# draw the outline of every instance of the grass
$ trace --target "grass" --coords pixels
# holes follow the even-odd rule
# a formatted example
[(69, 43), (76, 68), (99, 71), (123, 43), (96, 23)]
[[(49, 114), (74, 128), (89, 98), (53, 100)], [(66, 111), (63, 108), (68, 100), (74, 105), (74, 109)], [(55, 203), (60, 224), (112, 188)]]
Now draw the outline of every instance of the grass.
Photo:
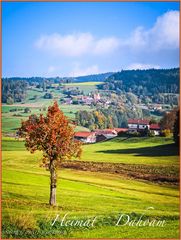
[(83, 82), (81, 83), (68, 83), (63, 85), (68, 86), (77, 86), (75, 87), (82, 86), (96, 86), (104, 83), (100, 82)]
[[(47, 112), (43, 110), (44, 107), (49, 108), (47, 107), (54, 103), (52, 102), (57, 99), (58, 103), (59, 103), (60, 98), (64, 97), (61, 90), (53, 89), (49, 89), (48, 92), (52, 92), (54, 97), (54, 99), (44, 99), (44, 97), (43, 97), (45, 93), (40, 89), (32, 88), (34, 89), (31, 89), (27, 90), (27, 96), (24, 102), (20, 103), (16, 103), (14, 104), (9, 106), (4, 104), (2, 107), (2, 132), (7, 134), (8, 133), (13, 133), (20, 127), (21, 121), (27, 118), (30, 114), (30, 113), (24, 113), (24, 110), (27, 106), (31, 110), (31, 114), (40, 114), (40, 113), (44, 114)], [(85, 110), (90, 111), (93, 109), (89, 106), (81, 105), (73, 105), (59, 104), (60, 108), (68, 118), (73, 119), (75, 119), (75, 113), (80, 110)], [(80, 89), (83, 90), (86, 95), (92, 91), (96, 90), (96, 85), (100, 84), (100, 82), (87, 82), (85, 83), (81, 83), (65, 84), (66, 87), (76, 87), (80, 86)], [(76, 131), (89, 131), (89, 129), (79, 126), (76, 129)], [(33, 98), (36, 94), (37, 98), (33, 100)], [(10, 112), (14, 109), (17, 109), (17, 111)]]
[[(113, 174), (105, 172), (87, 171), (82, 171), (75, 169), (68, 169), (64, 168), (58, 171), (57, 200), (58, 206), (53, 208), (48, 206), (49, 194), (49, 172), (40, 167), (42, 153), (38, 152), (31, 154), (25, 149), (23, 141), (18, 141), (9, 137), (3, 137), (2, 144), (2, 212), (3, 238), (63, 238), (61, 237), (73, 238), (179, 238), (179, 191), (178, 186), (174, 185), (135, 179), (131, 179), (124, 175)], [(133, 138), (129, 139), (121, 138), (116, 138), (110, 141), (83, 146), (83, 150), (82, 161), (91, 164), (92, 161), (96, 163), (119, 163), (125, 166), (129, 166), (128, 170), (138, 172), (148, 168), (148, 172), (162, 168), (162, 170), (157, 173), (162, 174), (170, 169), (176, 174), (178, 173), (179, 161), (177, 150), (173, 144), (172, 139), (156, 137), (157, 138)], [(43, 98), (44, 93), (36, 89), (32, 89), (27, 92), (28, 94), (24, 104), (18, 104), (10, 106), (3, 105), (2, 110), (2, 129), (3, 133), (14, 133), (20, 125), (21, 119), (26, 119), (29, 114), (24, 113), (24, 108), (29, 106), (32, 114), (46, 113), (41, 108), (48, 107), (56, 98), (57, 102), (63, 96), (61, 90), (51, 89), (55, 99), (50, 100)], [(147, 207), (153, 207), (154, 209), (147, 212), (146, 216), (153, 219), (163, 219), (167, 222), (165, 227), (143, 227), (115, 226), (116, 220), (122, 213), (137, 216), (145, 212)], [(86, 219), (92, 217), (97, 216), (97, 220), (95, 226), (91, 228), (67, 227), (61, 227), (58, 222), (53, 228), (51, 224), (57, 214), (62, 218), (67, 212), (70, 219)], [(76, 105), (60, 105), (60, 107), (67, 117), (74, 119), (76, 111), (85, 109), (91, 111), (91, 107)], [(67, 84), (66, 87), (78, 87), (86, 93), (96, 90), (96, 86), (100, 82), (89, 82), (85, 83)], [(90, 130), (77, 126), (76, 131), (88, 131)], [(32, 100), (33, 96), (37, 94), (37, 100)], [(9, 111), (16, 107), (18, 110), (14, 112)]]
[(116, 138), (110, 141), (103, 142), (89, 145), (84, 145), (84, 149), (82, 157), (82, 160), (86, 161), (107, 162), (117, 163), (138, 164), (156, 164), (163, 165), (174, 164), (179, 165), (178, 151), (174, 144), (171, 138), (156, 137), (150, 138), (137, 138), (132, 138), (128, 139), (122, 138)]
[[(57, 198), (58, 206), (54, 208), (48, 207), (49, 189), (49, 172), (39, 166), (41, 157), (41, 153), (39, 152), (32, 154), (25, 150), (23, 141), (17, 141), (11, 138), (4, 137), (2, 143), (3, 154), (2, 169), (2, 204), (3, 234), (4, 238), (31, 238), (52, 238), (52, 236), (56, 238), (67, 237), (72, 238), (130, 238), (178, 238), (179, 222), (179, 191), (178, 186), (160, 185), (147, 181), (141, 181), (130, 179), (107, 173), (89, 172), (67, 169), (60, 169), (57, 190)], [(94, 160), (99, 161), (99, 155), (94, 155), (100, 150), (119, 149), (127, 147), (131, 149), (148, 146), (157, 146), (171, 143), (171, 139), (163, 140), (158, 138), (152, 139), (135, 139), (124, 141), (117, 139), (108, 142), (84, 146), (84, 156), (91, 156), (91, 148)], [(153, 219), (165, 219), (166, 223), (166, 227), (145, 227), (115, 226), (115, 222), (121, 213), (132, 214), (136, 216), (145, 212), (147, 207), (153, 207), (154, 209), (147, 212), (146, 216)], [(120, 156), (120, 161), (127, 163), (133, 159), (134, 163), (153, 164), (178, 164), (178, 157), (174, 155), (165, 160), (160, 155), (156, 160), (154, 156), (136, 156), (132, 153), (110, 153), (104, 152), (103, 155), (106, 162), (109, 158), (111, 162), (117, 161), (115, 154)], [(76, 227), (74, 228), (62, 228), (57, 222), (56, 229), (50, 226), (57, 213), (62, 218), (67, 212), (70, 219), (85, 219), (96, 216), (98, 218), (94, 227), (89, 229)], [(26, 229), (27, 222), (29, 222), (29, 229)], [(14, 231), (19, 231), (17, 236)], [(53, 230), (57, 230), (54, 234)]]
[(85, 82), (81, 83), (71, 83), (65, 84), (63, 85), (67, 88), (69, 88), (74, 87), (72, 88), (78, 87), (82, 92), (83, 90), (84, 94), (88, 94), (97, 89), (97, 85), (99, 85), (103, 83), (101, 82)]
[[(41, 106), (39, 106), (35, 107), (34, 104), (32, 108), (30, 103), (30, 106), (25, 104), (26, 105), (18, 106), (11, 106), (3, 105), (2, 108), (2, 132), (5, 133), (13, 133), (17, 130), (16, 129), (20, 127), (21, 123), (21, 121), (26, 119), (30, 114), (35, 114), (39, 115), (40, 113), (42, 114), (46, 114), (47, 110), (45, 111), (43, 111), (43, 107)], [(92, 109), (88, 106), (74, 105), (73, 109), (72, 106), (73, 105), (67, 105), (59, 104), (60, 108), (68, 118), (73, 119), (75, 118), (75, 113), (80, 110), (90, 110)], [(77, 126), (76, 131), (89, 131), (89, 129), (79, 126)], [(24, 113), (24, 109), (28, 106), (30, 108), (31, 112), (32, 113)], [(18, 111), (9, 112), (13, 109), (18, 109)], [(50, 103), (46, 104), (48, 105), (42, 105), (47, 108), (47, 106), (49, 106)], [(52, 102), (53, 104), (53, 99)], [(41, 112), (40, 110), (41, 108)]]

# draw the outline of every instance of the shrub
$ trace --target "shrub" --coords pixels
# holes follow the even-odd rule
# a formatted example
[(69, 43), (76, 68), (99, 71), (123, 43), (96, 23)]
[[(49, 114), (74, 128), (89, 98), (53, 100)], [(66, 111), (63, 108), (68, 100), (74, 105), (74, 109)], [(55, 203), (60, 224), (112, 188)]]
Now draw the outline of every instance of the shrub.
[(52, 93), (45, 93), (44, 98), (47, 99), (53, 99), (53, 97)]
[(20, 117), (24, 116), (21, 114), (13, 114), (13, 116)]
[(26, 107), (24, 110), (24, 113), (28, 113), (31, 112), (30, 108)]
[(31, 212), (27, 214), (14, 215), (11, 220), (11, 223), (17, 226), (17, 228), (19, 228), (25, 230), (33, 230), (38, 228), (37, 225), (37, 223), (35, 219), (32, 215)]
[(166, 130), (162, 130), (161, 135), (161, 136), (165, 137), (169, 137), (171, 135), (171, 131), (168, 129), (164, 129)]
[(131, 137), (140, 137), (140, 133), (138, 132), (132, 132), (131, 134), (131, 132), (127, 134)]
[(14, 112), (19, 110), (16, 108), (12, 109), (10, 109), (9, 112)]
[(150, 137), (154, 137), (155, 135), (154, 131), (153, 130), (149, 130), (148, 133), (149, 138)]
[(6, 104), (7, 103), (9, 105), (13, 104), (14, 102), (13, 98), (12, 97), (8, 97), (7, 100)]

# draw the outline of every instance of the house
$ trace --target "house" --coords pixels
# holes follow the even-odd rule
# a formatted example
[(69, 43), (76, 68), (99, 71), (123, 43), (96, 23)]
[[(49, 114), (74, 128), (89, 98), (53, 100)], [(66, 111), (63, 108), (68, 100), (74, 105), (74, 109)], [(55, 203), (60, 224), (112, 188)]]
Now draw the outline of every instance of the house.
[(96, 141), (96, 136), (95, 132), (76, 132), (74, 136), (74, 138), (84, 143), (95, 143)]
[(106, 136), (103, 135), (103, 134), (100, 134), (96, 135), (96, 142), (101, 142), (107, 140)]
[(98, 130), (95, 130), (96, 135), (102, 135), (106, 137), (106, 139), (110, 139), (116, 137), (117, 136), (117, 132), (113, 129), (105, 129), (101, 130), (97, 129)]
[(65, 98), (64, 102), (65, 100), (65, 104), (69, 104), (68, 105), (72, 104), (72, 99), (70, 98)]
[(160, 134), (161, 129), (159, 125), (160, 124), (152, 124), (150, 125), (150, 129), (154, 134), (155, 136), (159, 136)]
[(100, 99), (100, 94), (98, 92), (97, 94), (93, 94), (93, 97), (95, 101), (99, 101), (101, 98)]
[(121, 133), (123, 133), (128, 131), (128, 128), (114, 128), (114, 129), (117, 133), (119, 135)]
[(150, 125), (149, 124), (149, 120), (143, 119), (129, 119), (128, 122), (128, 131), (131, 132), (139, 132), (145, 130), (147, 127), (149, 130)]

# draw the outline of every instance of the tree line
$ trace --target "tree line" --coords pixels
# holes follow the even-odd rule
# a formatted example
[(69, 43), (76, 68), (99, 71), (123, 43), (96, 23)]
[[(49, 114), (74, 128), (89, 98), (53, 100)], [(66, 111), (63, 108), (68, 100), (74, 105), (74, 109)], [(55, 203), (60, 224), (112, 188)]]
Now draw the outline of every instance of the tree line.
[(3, 79), (2, 82), (2, 103), (13, 104), (15, 102), (21, 102), (25, 100), (27, 87), (27, 82), (22, 80), (16, 80), (18, 81), (10, 80)]
[(91, 130), (100, 129), (112, 128), (116, 128), (118, 127), (123, 128), (127, 127), (127, 119), (130, 118), (139, 118), (143, 117), (143, 115), (142, 111), (132, 111), (128, 109), (125, 111), (119, 110), (112, 108), (108, 108), (110, 109), (98, 109), (91, 111), (82, 110), (78, 111), (75, 115), (76, 123), (81, 126), (87, 127)]
[(124, 70), (120, 72), (115, 73), (108, 77), (104, 84), (97, 86), (101, 89), (106, 90), (110, 90), (114, 91), (118, 94), (123, 94), (121, 93), (129, 92), (133, 93), (138, 96), (143, 102), (148, 101), (156, 103), (171, 104), (178, 105), (178, 98), (175, 94), (179, 94), (179, 68), (172, 69), (163, 69), (155, 70), (157, 69), (141, 70)]

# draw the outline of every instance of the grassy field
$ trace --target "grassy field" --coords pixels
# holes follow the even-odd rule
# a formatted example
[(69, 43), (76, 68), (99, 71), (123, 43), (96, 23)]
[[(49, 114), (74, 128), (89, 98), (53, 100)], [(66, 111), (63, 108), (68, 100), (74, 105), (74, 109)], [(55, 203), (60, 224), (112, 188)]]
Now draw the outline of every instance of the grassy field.
[(104, 83), (102, 82), (83, 82), (81, 83), (68, 83), (63, 85), (68, 86), (77, 86), (75, 87), (84, 86), (96, 86)]
[[(179, 190), (178, 185), (174, 182), (164, 182), (154, 181), (150, 178), (137, 178), (138, 175), (146, 172), (151, 175), (153, 172), (160, 176), (172, 177), (179, 174), (179, 165), (178, 150), (173, 143), (171, 138), (116, 138), (112, 140), (83, 146), (83, 152), (81, 160), (74, 161), (68, 161), (70, 164), (75, 163), (83, 166), (83, 171), (78, 168), (64, 167), (58, 171), (57, 202), (57, 207), (49, 207), (49, 172), (40, 166), (42, 153), (38, 152), (31, 154), (25, 149), (23, 140), (22, 142), (10, 137), (3, 137), (2, 146), (2, 210), (3, 238), (90, 238), (178, 238), (179, 234)], [(61, 92), (55, 89), (51, 89), (55, 99), (49, 100), (43, 98), (43, 93), (35, 88), (28, 91), (27, 98), (23, 104), (15, 104), (11, 106), (4, 105), (2, 108), (2, 128), (3, 134), (14, 133), (20, 125), (22, 119), (26, 119), (31, 113), (24, 113), (25, 107), (29, 107), (32, 114), (45, 114), (45, 109), (56, 99), (58, 100), (63, 96)], [(121, 214), (129, 214), (131, 219), (140, 217), (145, 212), (144, 219), (155, 220), (165, 220), (166, 223), (164, 227), (115, 226), (118, 219)], [(68, 219), (87, 220), (85, 219), (97, 217), (94, 227), (69, 227), (61, 226), (59, 221), (53, 226), (51, 225), (57, 214), (62, 218), (66, 214), (68, 214)], [(89, 106), (71, 105), (65, 105), (61, 104), (60, 108), (69, 118), (74, 119), (76, 111), (85, 109), (92, 110)], [(113, 171), (117, 163), (122, 169), (122, 173), (116, 170), (114, 174), (108, 171), (97, 171), (96, 166), (92, 169), (85, 164), (93, 165), (94, 164), (111, 164), (110, 169), (114, 165)], [(66, 87), (78, 87), (86, 93), (96, 89), (98, 82), (90, 83), (67, 84)], [(75, 131), (89, 131), (89, 129), (78, 126)], [(124, 173), (125, 169), (130, 173), (137, 173), (134, 177)], [(36, 94), (37, 100), (32, 99)], [(145, 210), (150, 207), (155, 209)], [(16, 108), (18, 111), (11, 111)]]
[(156, 137), (150, 138), (141, 138), (116, 138), (111, 141), (108, 141), (89, 145), (85, 145), (83, 153), (82, 158), (85, 161), (112, 162), (132, 164), (156, 164), (163, 165), (174, 164), (178, 165), (179, 163), (178, 155), (178, 151), (174, 144), (171, 138)]
[[(47, 109), (51, 104), (53, 104), (54, 100), (58, 101), (60, 109), (64, 112), (65, 115), (71, 119), (75, 119), (75, 113), (80, 110), (85, 110), (90, 111), (93, 109), (89, 106), (81, 105), (72, 105), (60, 104), (59, 99), (60, 101), (60, 98), (64, 97), (61, 90), (53, 89), (49, 89), (48, 92), (52, 92), (54, 99), (44, 99), (44, 94), (45, 94), (42, 90), (35, 88), (27, 90), (27, 96), (24, 102), (20, 103), (16, 103), (12, 105), (3, 105), (2, 108), (2, 132), (5, 133), (11, 133), (15, 132), (18, 127), (20, 127), (21, 121), (25, 119), (31, 114), (41, 114), (39, 113), (45, 114), (46, 112), (47, 111), (43, 109)], [(78, 87), (82, 90), (87, 94), (91, 92), (92, 91), (96, 90), (96, 85), (100, 84), (100, 82), (89, 82), (85, 83), (65, 84), (66, 87)], [(89, 129), (78, 126), (75, 131), (89, 131)], [(24, 109), (27, 107), (31, 109), (31, 113), (24, 113)], [(11, 112), (13, 109), (17, 109), (17, 111)], [(34, 99), (35, 94), (36, 95), (36, 99)]]
[[(40, 163), (41, 153), (30, 154), (24, 147), (24, 142), (15, 140), (11, 138), (3, 138), (2, 146), (3, 150), (3, 167), (2, 178), (3, 202), (2, 200), (3, 234), (4, 238), (38, 238), (42, 237), (47, 238), (59, 238), (63, 237), (76, 238), (139, 238), (179, 238), (179, 191), (178, 186), (164, 184), (160, 185), (147, 181), (139, 181), (135, 179), (130, 179), (114, 174), (66, 169), (59, 170), (59, 175), (57, 191), (57, 198), (58, 206), (54, 208), (48, 207), (49, 189), (49, 172), (39, 166)], [(163, 146), (172, 143), (170, 139), (166, 140), (161, 140), (160, 138), (150, 139), (139, 139), (135, 138), (130, 140), (117, 139), (107, 142), (84, 146), (82, 160), (88, 161), (92, 155), (91, 160), (98, 161), (107, 161), (116, 162), (119, 155), (118, 161), (126, 164), (131, 162), (135, 164), (178, 165), (178, 158), (174, 152), (170, 152), (169, 156), (164, 156), (165, 152), (161, 149), (159, 156), (154, 156), (153, 153), (148, 156), (144, 156), (142, 151), (136, 149), (142, 148)], [(137, 217), (146, 212), (145, 218), (154, 219), (163, 219), (167, 222), (164, 227), (114, 226), (121, 213), (129, 214), (133, 217)], [(92, 217), (97, 216), (95, 226), (90, 228), (70, 227), (61, 227), (59, 221), (52, 228), (51, 224), (57, 214), (62, 218), (67, 212), (70, 219), (85, 219)], [(104, 151), (102, 159), (98, 151)], [(120, 152), (115, 154), (109, 150), (115, 150)], [(145, 210), (149, 207), (155, 208), (151, 210)], [(127, 145), (128, 152), (125, 151)]]
[[(20, 127), (21, 123), (21, 121), (25, 119), (31, 114), (46, 114), (47, 111), (43, 110), (43, 107), (47, 107), (46, 108), (50, 105), (50, 99), (48, 104), (47, 102), (47, 105), (44, 105), (36, 107), (36, 104), (31, 103), (23, 104), (18, 104), (18, 106), (11, 106), (3, 105), (2, 108), (2, 132), (5, 133), (12, 133), (16, 131), (16, 129)], [(71, 119), (74, 119), (75, 117), (75, 113), (80, 110), (90, 110), (92, 109), (88, 106), (74, 105), (74, 107), (71, 106), (73, 105), (65, 105), (61, 104), (60, 106), (59, 104), (60, 109), (64, 112), (65, 115)], [(77, 126), (76, 131), (89, 131), (89, 129), (79, 126)], [(31, 113), (24, 113), (24, 109), (27, 107), (29, 107), (31, 111)], [(18, 109), (18, 111), (11, 112), (9, 111), (13, 109)], [(40, 110), (41, 108), (41, 112)]]
[(101, 82), (85, 82), (81, 83), (71, 83), (65, 84), (63, 85), (67, 88), (72, 88), (70, 87), (74, 88), (78, 87), (80, 90), (84, 92), (84, 94), (87, 94), (91, 92), (96, 90), (97, 89), (97, 85), (99, 85), (103, 83)]

